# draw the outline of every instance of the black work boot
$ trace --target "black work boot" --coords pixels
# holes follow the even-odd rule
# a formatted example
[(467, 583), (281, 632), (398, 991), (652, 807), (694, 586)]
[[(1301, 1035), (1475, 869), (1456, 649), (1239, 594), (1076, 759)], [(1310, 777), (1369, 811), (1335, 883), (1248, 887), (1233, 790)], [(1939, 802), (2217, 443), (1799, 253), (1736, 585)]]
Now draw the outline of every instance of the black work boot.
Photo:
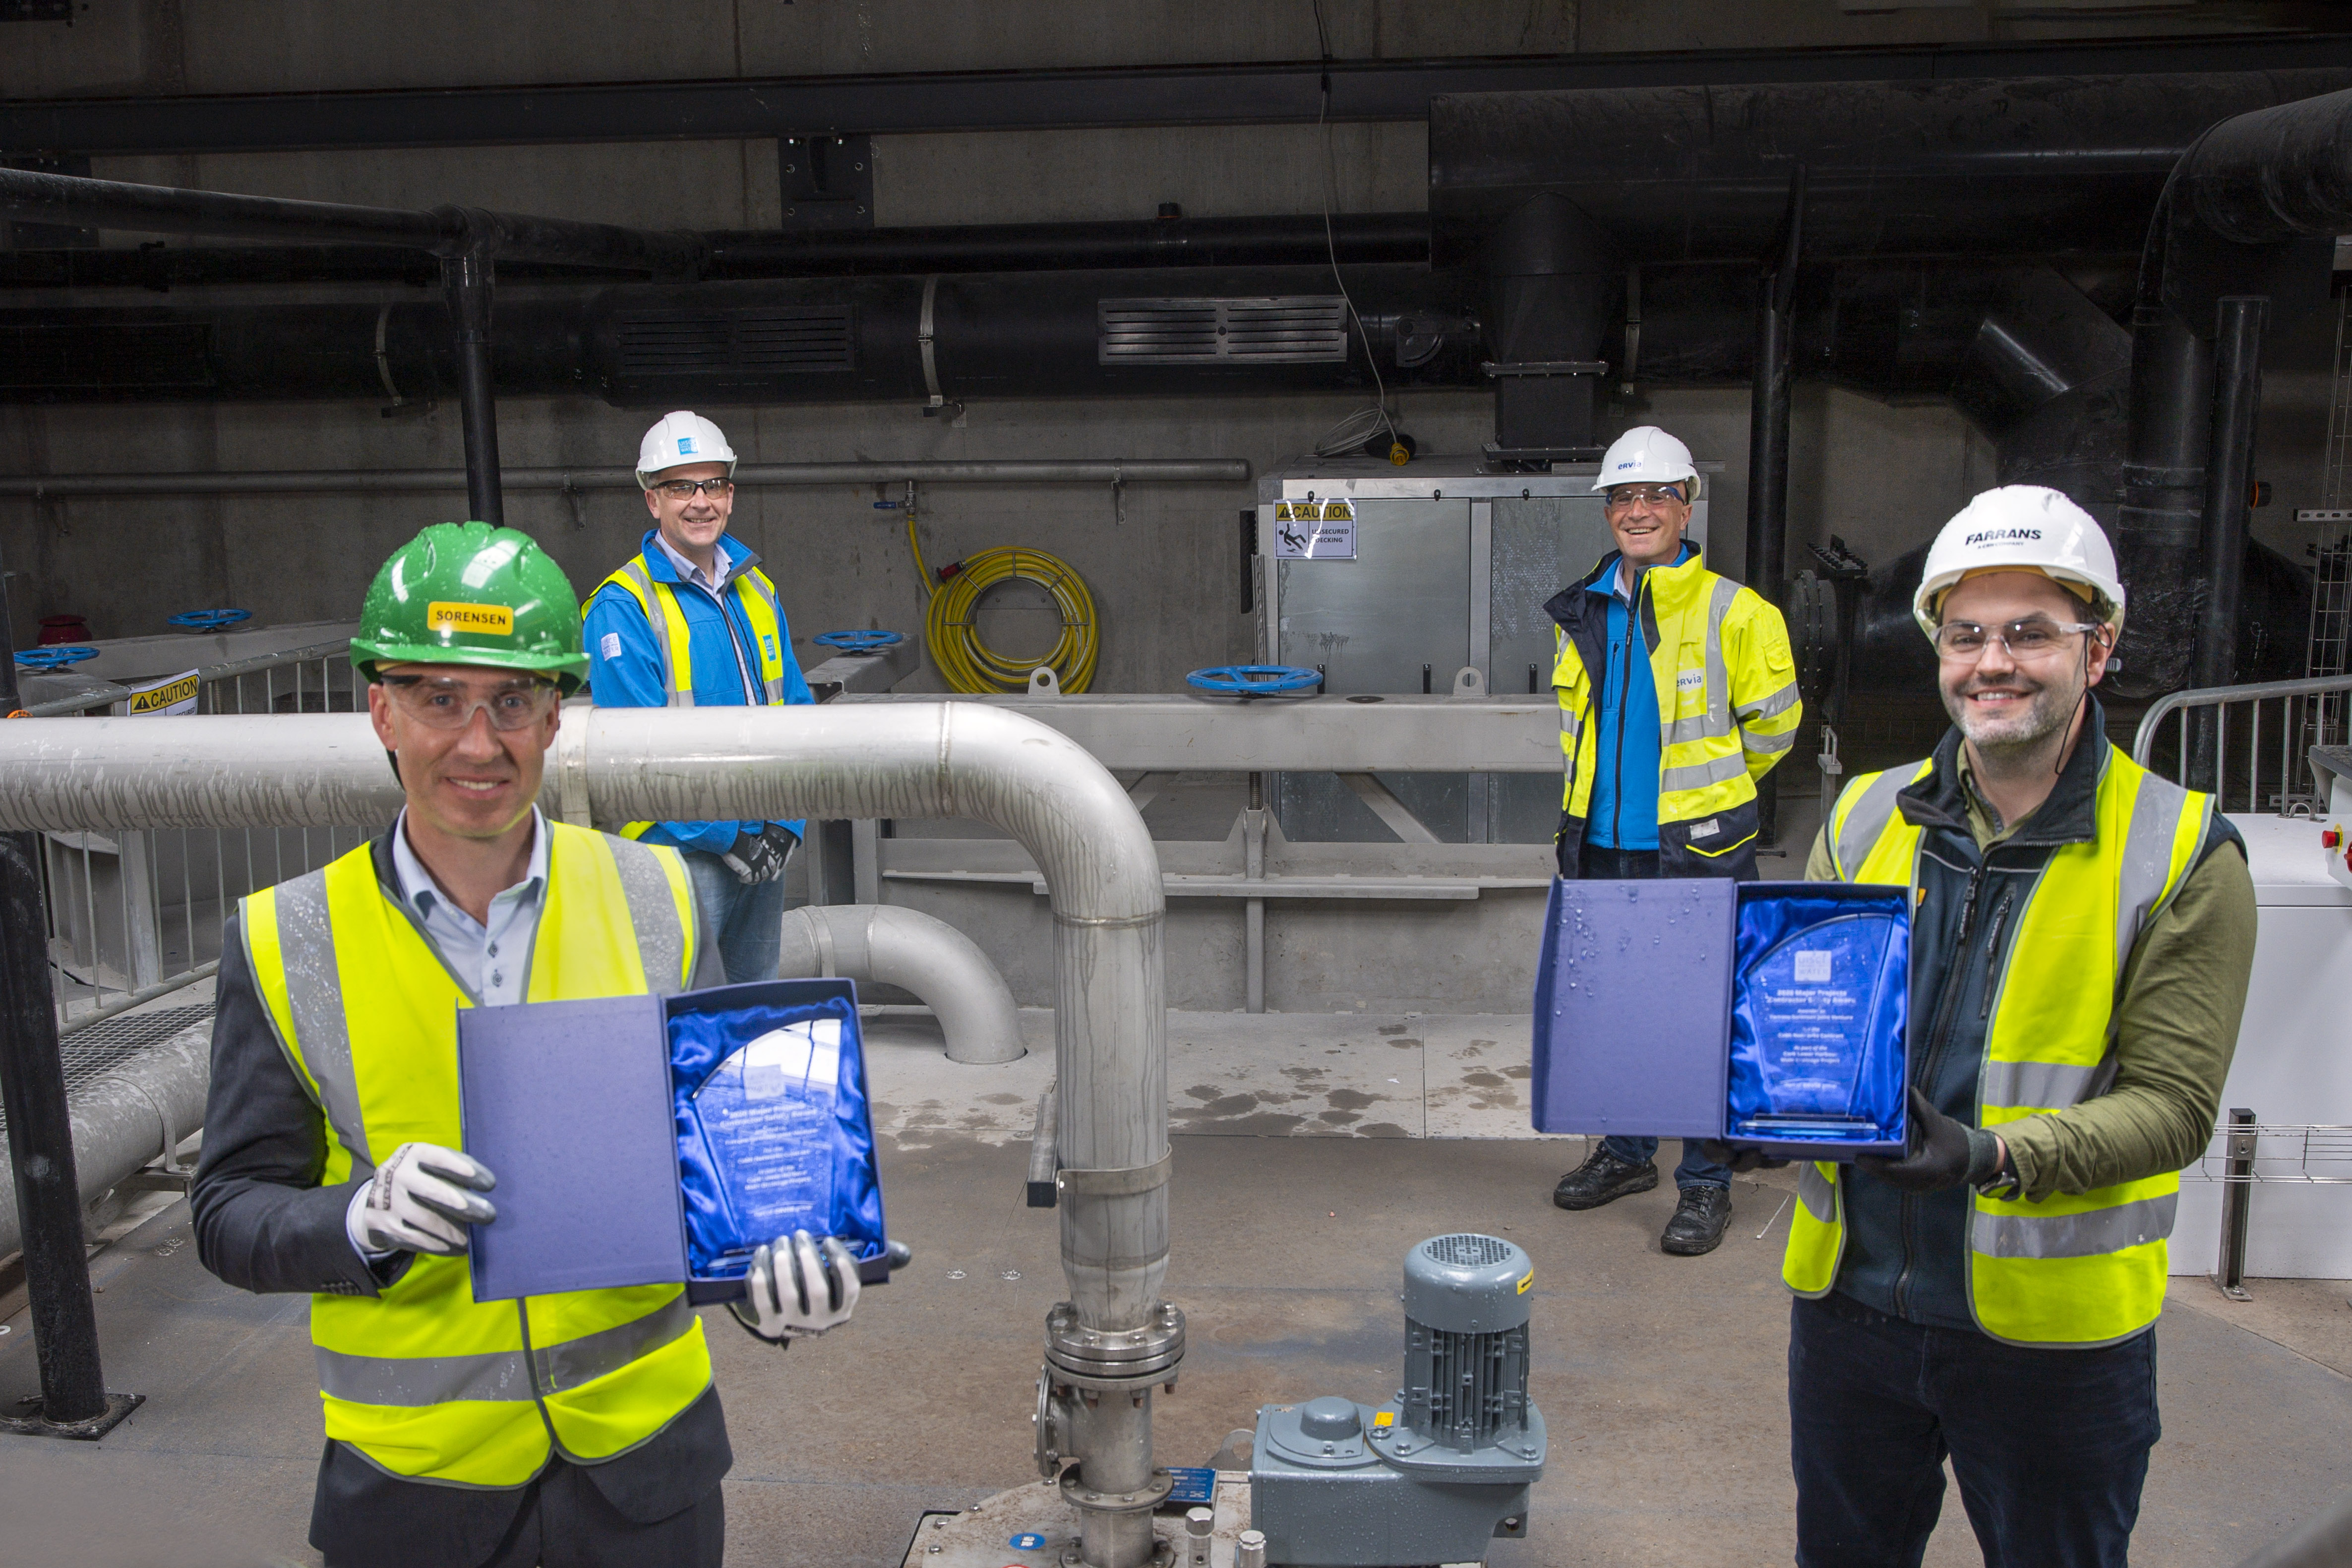
[(1731, 1206), (1727, 1187), (1705, 1183), (1681, 1188), (1677, 1208), (1662, 1233), (1662, 1251), (1675, 1256), (1698, 1256), (1711, 1251), (1719, 1244), (1730, 1215)]
[(1623, 1196), (1653, 1190), (1659, 1183), (1654, 1161), (1635, 1164), (1612, 1154), (1604, 1144), (1597, 1146), (1582, 1164), (1561, 1178), (1552, 1197), (1556, 1206), (1577, 1212), (1599, 1207)]

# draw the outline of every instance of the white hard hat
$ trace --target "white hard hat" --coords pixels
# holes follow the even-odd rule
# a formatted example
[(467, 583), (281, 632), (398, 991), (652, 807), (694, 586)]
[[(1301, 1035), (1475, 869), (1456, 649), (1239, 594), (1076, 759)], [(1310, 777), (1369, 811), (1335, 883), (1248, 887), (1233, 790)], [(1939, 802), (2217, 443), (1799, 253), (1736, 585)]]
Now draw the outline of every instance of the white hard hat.
[(1591, 489), (1601, 493), (1617, 485), (1633, 483), (1690, 483), (1689, 499), (1696, 496), (1697, 475), (1686, 445), (1657, 426), (1644, 425), (1627, 431), (1608, 448)]
[(2119, 636), (2124, 622), (2126, 599), (2111, 543), (2096, 521), (2063, 492), (2039, 486), (2011, 485), (1979, 493), (1946, 524), (1927, 552), (1922, 581), (1914, 599), (1915, 619), (1931, 637), (1936, 630), (1936, 605), (1941, 595), (1973, 572), (2003, 569), (2036, 570), (2053, 579), (2091, 588), (2098, 617)]
[(724, 463), (730, 478), (738, 458), (717, 424), (689, 410), (667, 413), (646, 432), (642, 441), (635, 472), (641, 486), (650, 488), (654, 475), (670, 468), (712, 462)]

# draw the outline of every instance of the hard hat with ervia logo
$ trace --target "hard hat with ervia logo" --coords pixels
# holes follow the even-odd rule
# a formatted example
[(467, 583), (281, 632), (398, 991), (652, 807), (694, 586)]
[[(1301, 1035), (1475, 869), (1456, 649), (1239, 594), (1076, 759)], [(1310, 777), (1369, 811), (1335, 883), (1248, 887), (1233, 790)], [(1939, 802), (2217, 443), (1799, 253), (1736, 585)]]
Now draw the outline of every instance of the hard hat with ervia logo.
[(580, 686), (587, 668), (579, 603), (564, 573), (530, 537), (516, 530), (467, 521), (430, 525), (385, 561), (367, 593), (358, 630), (350, 644), (352, 665), (369, 680), (376, 679), (378, 664), (425, 663), (491, 666), (548, 674), (567, 696)]
[(1972, 574), (1998, 570), (2036, 570), (2078, 592), (2088, 589), (2095, 617), (2119, 635), (2124, 623), (2126, 598), (2111, 543), (2096, 521), (2063, 492), (2039, 486), (2011, 485), (1979, 493), (1948, 522), (1927, 552), (1922, 581), (1914, 599), (1915, 619), (1931, 637), (1936, 631), (1938, 601), (1945, 592)]
[(675, 411), (667, 414), (645, 433), (635, 470), (642, 488), (650, 488), (654, 476), (666, 469), (682, 466), (716, 462), (725, 464), (730, 479), (738, 458), (718, 425), (692, 411)]
[(1638, 483), (1685, 483), (1685, 501), (1696, 498), (1698, 476), (1686, 445), (1654, 425), (1629, 429), (1609, 447), (1591, 488), (1594, 492), (1603, 492), (1618, 485)]

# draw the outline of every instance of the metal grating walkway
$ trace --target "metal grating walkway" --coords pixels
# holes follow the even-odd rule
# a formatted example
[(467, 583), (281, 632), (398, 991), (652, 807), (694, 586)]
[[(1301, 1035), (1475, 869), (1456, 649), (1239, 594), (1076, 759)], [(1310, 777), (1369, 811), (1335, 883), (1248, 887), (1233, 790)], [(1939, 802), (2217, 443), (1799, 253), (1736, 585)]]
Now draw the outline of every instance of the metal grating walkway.
[[(62, 1040), (60, 1049), (68, 1097), (80, 1086), (144, 1051), (192, 1027), (209, 1024), (215, 1009), (208, 1003), (125, 1015), (102, 1022)], [(5, 1111), (0, 1111), (0, 1130), (6, 1128)]]

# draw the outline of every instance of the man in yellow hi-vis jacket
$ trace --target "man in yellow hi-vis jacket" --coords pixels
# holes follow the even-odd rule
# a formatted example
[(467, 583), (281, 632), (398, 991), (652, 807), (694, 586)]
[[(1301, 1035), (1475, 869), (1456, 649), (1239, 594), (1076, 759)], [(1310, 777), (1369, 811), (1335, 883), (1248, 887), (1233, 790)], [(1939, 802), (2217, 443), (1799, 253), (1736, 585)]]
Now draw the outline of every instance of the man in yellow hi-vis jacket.
[[(1596, 481), (1618, 549), (1545, 605), (1556, 623), (1556, 687), (1566, 773), (1557, 858), (1561, 877), (1596, 879), (1710, 877), (1756, 879), (1757, 781), (1791, 750), (1803, 712), (1785, 624), (1778, 610), (1755, 592), (1708, 571), (1685, 538), (1699, 479), (1686, 446), (1661, 429), (1644, 426), (1628, 432), (1609, 448)], [(1730, 1214), (1729, 1173), (1688, 1141), (1675, 1175), (1680, 1201), (1660, 1240), (1666, 1254), (1696, 1257), (1718, 1246)], [(1566, 1210), (1590, 1209), (1656, 1186), (1655, 1137), (1611, 1136), (1557, 1185), (1553, 1202)]]
[[(732, 1460), (701, 1326), (678, 1285), (576, 1291), (491, 1303), (473, 1300), (465, 1254), (470, 1226), (495, 1220), (495, 1174), (461, 1152), (455, 1021), (460, 1007), (674, 992), (719, 982), (712, 938), (677, 851), (545, 820), (534, 805), (562, 692), (577, 687), (583, 665), (577, 602), (562, 574), (525, 534), (474, 522), (432, 526), (388, 561), (371, 589), (351, 651), (407, 803), (389, 832), (317, 871), (247, 897), (224, 938), (204, 1152), (191, 1196), (201, 1260), (226, 1282), (256, 1291), (308, 1291), (326, 1430), (310, 1537), (331, 1568), (616, 1568), (637, 1563), (718, 1564), (724, 1547), (719, 1481)], [(797, 1234), (758, 1250), (738, 1320), (761, 1338), (783, 1342), (845, 1321), (857, 1299), (857, 1275), (845, 1249)]]
[(2210, 796), (2155, 777), (2110, 743), (2092, 691), (2107, 667), (2126, 601), (2109, 543), (2095, 521), (2056, 490), (2013, 485), (1978, 495), (1932, 545), (1914, 611), (1938, 649), (1940, 693), (1955, 724), (1931, 759), (1855, 778), (1843, 791), (1812, 852), (1809, 879), (1910, 886), (1910, 1146), (1903, 1158), (1802, 1164), (1783, 1268), (1793, 1302), (1789, 1368), (1800, 1564), (1820, 1568), (1916, 1562), (1937, 1519), (1948, 1456), (1988, 1563), (2123, 1568), (2158, 1423), (2153, 1325), (2163, 1305), (2179, 1171), (2207, 1148), (2247, 995), (2257, 915), (2242, 841)]

